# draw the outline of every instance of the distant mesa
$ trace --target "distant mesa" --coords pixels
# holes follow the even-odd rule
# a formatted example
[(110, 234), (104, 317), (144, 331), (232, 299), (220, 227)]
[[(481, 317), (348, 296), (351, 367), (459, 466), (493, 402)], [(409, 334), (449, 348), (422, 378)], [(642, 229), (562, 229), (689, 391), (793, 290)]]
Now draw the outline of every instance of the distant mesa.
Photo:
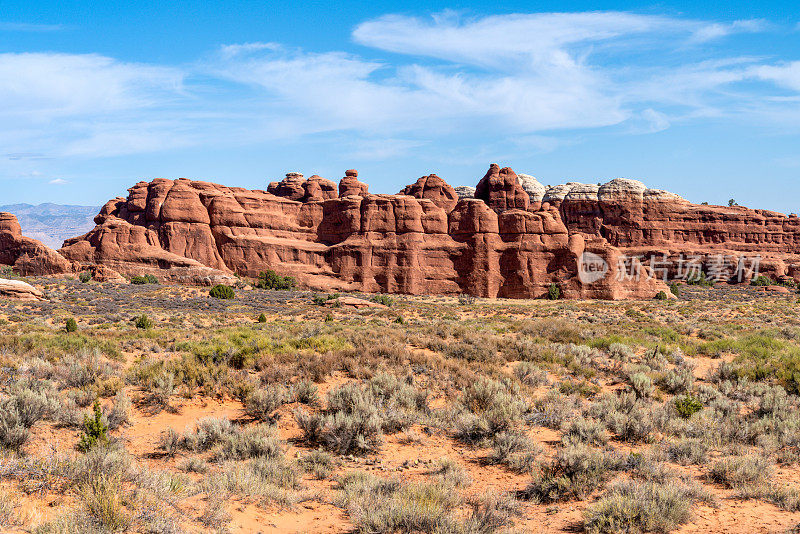
[[(95, 227), (83, 235), (66, 240), (58, 253), (22, 235), (15, 217), (0, 214), (0, 262), (26, 274), (66, 274), (88, 269), (107, 281), (150, 273), (167, 282), (205, 284), (233, 281), (235, 275), (254, 277), (268, 269), (296, 277), (299, 286), (314, 290), (453, 295), (464, 293), (483, 297), (540, 298), (556, 283), (565, 298), (651, 298), (668, 287), (646, 267), (639, 277), (625, 276), (623, 262), (625, 256), (657, 257), (672, 260), (691, 253), (700, 264), (708, 265), (718, 256), (735, 258), (761, 253), (761, 271), (771, 277), (800, 279), (800, 219), (769, 211), (693, 204), (672, 193), (647, 187), (640, 181), (618, 178), (600, 185), (575, 182), (546, 187), (533, 177), (493, 163), (475, 187), (453, 187), (436, 174), (422, 176), (393, 195), (372, 194), (356, 170), (347, 170), (339, 183), (293, 171), (259, 191), (185, 179), (141, 181), (129, 189), (127, 196), (109, 200), (95, 217)], [(579, 276), (586, 257), (601, 270), (601, 276)], [(677, 275), (672, 261), (669, 275)]]

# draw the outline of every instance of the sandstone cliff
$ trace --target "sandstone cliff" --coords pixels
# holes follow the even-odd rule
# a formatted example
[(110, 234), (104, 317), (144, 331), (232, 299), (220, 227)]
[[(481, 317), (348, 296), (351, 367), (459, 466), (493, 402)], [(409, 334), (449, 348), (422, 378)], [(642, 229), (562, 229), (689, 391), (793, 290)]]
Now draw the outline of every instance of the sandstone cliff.
[(9, 265), (18, 273), (22, 275), (62, 274), (75, 271), (72, 263), (37, 240), (23, 236), (17, 219), (13, 214), (0, 212), (0, 265)]
[(591, 284), (582, 284), (577, 276), (579, 260), (583, 251), (592, 251), (615, 267), (619, 251), (600, 237), (571, 236), (556, 207), (539, 202), (532, 207), (513, 170), (493, 165), (479, 184), (474, 198), (460, 198), (457, 192), (436, 175), (424, 176), (397, 195), (371, 195), (354, 170), (349, 170), (339, 184), (337, 197), (331, 182), (314, 176), (306, 181), (299, 173), (289, 173), (283, 181), (269, 184), (268, 191), (250, 190), (185, 179), (142, 181), (130, 189), (127, 197), (110, 200), (95, 219), (97, 227), (83, 236), (66, 241), (60, 252), (66, 257), (83, 265), (102, 264), (128, 276), (159, 268), (159, 277), (176, 281), (195, 281), (198, 276), (221, 276), (227, 272), (252, 277), (269, 268), (295, 277), (302, 286), (313, 289), (419, 294), (471, 294), (486, 297), (536, 298), (545, 295), (550, 284), (557, 283), (566, 297), (623, 298), (651, 298), (667, 286), (656, 280), (617, 280), (613, 275)]

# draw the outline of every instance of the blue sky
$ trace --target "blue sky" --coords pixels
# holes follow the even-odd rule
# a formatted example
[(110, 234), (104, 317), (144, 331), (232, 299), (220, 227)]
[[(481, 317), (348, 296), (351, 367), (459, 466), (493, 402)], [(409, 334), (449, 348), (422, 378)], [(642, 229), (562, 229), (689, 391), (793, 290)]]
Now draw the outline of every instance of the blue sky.
[(423, 174), (437, 173), (453, 185), (475, 185), (492, 161), (535, 176), (545, 185), (568, 181), (603, 182), (619, 176), (640, 179), (650, 186), (672, 190), (695, 202), (725, 203), (733, 197), (741, 204), (787, 212), (800, 212), (800, 14), (790, 2), (658, 2), (506, 2), (501, 10), (491, 3), (399, 2), (81, 2), (40, 0), (36, 2), (0, 1), (0, 203), (43, 202), (98, 204), (122, 194), (139, 179), (189, 177), (257, 189), (293, 170), (338, 180), (348, 168), (357, 168), (373, 192), (394, 193)]

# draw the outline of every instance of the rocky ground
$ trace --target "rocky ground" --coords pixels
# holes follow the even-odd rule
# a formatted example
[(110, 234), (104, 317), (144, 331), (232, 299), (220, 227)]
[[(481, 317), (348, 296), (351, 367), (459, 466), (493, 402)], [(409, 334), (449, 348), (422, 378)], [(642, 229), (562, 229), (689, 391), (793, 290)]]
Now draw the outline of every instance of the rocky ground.
[(418, 532), (441, 533), (543, 532), (791, 532), (800, 525), (800, 324), (797, 295), (758, 289), (683, 287), (678, 300), (636, 302), (513, 300), (393, 296), (380, 306), (355, 308), (331, 295), (238, 288), (234, 300), (214, 300), (203, 287), (84, 283), (67, 279), (32, 278), (48, 300), (37, 302), (0, 301), (0, 532), (76, 533), (81, 532)]

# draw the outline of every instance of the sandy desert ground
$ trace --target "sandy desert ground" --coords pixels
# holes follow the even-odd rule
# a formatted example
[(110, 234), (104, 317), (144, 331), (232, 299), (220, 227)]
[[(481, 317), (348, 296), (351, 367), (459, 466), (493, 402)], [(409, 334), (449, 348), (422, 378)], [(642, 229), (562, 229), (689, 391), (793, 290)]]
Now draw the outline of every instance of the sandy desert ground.
[[(234, 300), (213, 299), (204, 287), (83, 283), (77, 280), (30, 278), (50, 299), (29, 304), (0, 299), (0, 531), (7, 532), (68, 533), (288, 532), (361, 533), (626, 532), (796, 532), (800, 523), (800, 306), (795, 292), (771, 292), (758, 288), (682, 287), (678, 300), (635, 302), (487, 300), (462, 297), (384, 297), (380, 308), (342, 305), (335, 295), (238, 288)], [(66, 332), (66, 320), (75, 319), (77, 331)]]

